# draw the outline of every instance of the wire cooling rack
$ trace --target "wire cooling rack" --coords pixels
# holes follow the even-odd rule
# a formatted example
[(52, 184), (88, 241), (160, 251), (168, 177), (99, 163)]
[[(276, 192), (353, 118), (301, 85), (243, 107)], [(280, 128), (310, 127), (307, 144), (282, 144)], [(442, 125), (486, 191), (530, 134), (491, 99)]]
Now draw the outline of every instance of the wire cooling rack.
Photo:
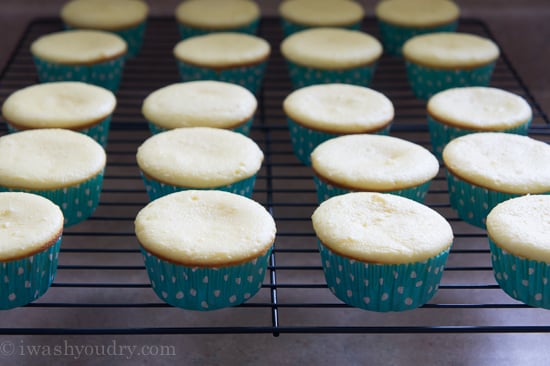
[[(176, 24), (172, 18), (157, 17), (149, 20), (142, 51), (139, 56), (127, 62), (121, 87), (117, 94), (118, 104), (113, 117), (107, 149), (108, 160), (100, 205), (91, 218), (65, 231), (56, 279), (49, 291), (40, 299), (25, 307), (2, 312), (0, 334), (164, 334), (269, 333), (276, 335), (290, 333), (425, 333), (550, 332), (550, 311), (528, 307), (511, 299), (497, 285), (492, 275), (486, 232), (460, 221), (449, 205), (447, 189), (442, 169), (434, 180), (425, 203), (443, 214), (451, 224), (456, 237), (438, 293), (429, 303), (418, 309), (400, 313), (376, 313), (349, 307), (335, 298), (325, 284), (310, 217), (317, 204), (311, 169), (301, 165), (292, 153), (282, 102), (291, 89), (286, 67), (278, 48), (282, 37), (278, 18), (262, 18), (260, 34), (272, 44), (272, 53), (259, 98), (259, 105), (251, 135), (264, 151), (265, 159), (253, 198), (270, 210), (277, 224), (278, 233), (268, 272), (260, 292), (245, 304), (232, 308), (206, 312), (189, 311), (170, 307), (158, 299), (151, 289), (133, 231), (133, 221), (136, 213), (149, 202), (135, 161), (136, 148), (150, 135), (140, 110), (142, 101), (151, 91), (180, 80), (171, 50), (178, 40)], [(396, 112), (391, 134), (429, 147), (424, 102), (415, 99), (408, 86), (403, 61), (384, 54), (378, 65), (372, 87), (388, 96), (394, 104)], [(38, 82), (29, 50), (30, 43), (38, 36), (63, 29), (59, 19), (39, 19), (29, 24), (0, 77), (0, 103), (13, 91)], [(544, 141), (550, 140), (548, 120), (508, 60), (504, 49), (494, 72), (492, 85), (522, 95), (533, 106), (534, 116), (530, 135)], [(462, 19), (459, 30), (488, 37), (498, 42), (484, 23), (473, 19)], [(364, 30), (378, 37), (376, 19), (366, 18), (363, 25)], [(6, 134), (6, 126), (2, 124), (0, 134)]]

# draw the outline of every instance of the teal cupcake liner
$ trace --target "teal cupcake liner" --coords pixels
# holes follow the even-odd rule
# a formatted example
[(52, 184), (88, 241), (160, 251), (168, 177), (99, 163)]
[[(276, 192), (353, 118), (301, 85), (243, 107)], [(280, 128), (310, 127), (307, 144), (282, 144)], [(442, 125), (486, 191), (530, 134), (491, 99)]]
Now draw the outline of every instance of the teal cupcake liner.
[(371, 83), (377, 66), (377, 62), (362, 66), (348, 69), (340, 69), (336, 70), (328, 69), (319, 69), (300, 65), (290, 61), (287, 61), (287, 65), (290, 79), (293, 88), (297, 89), (308, 86), (320, 84), (337, 83), (349, 84), (363, 86), (369, 86)]
[(61, 208), (64, 216), (64, 226), (66, 227), (74, 225), (83, 221), (90, 217), (98, 206), (103, 182), (103, 171), (94, 177), (77, 185), (57, 189), (47, 190), (33, 190), (5, 187), (0, 185), (0, 192), (20, 192), (33, 193), (44, 197), (50, 200)]
[[(104, 119), (98, 123), (91, 127), (84, 129), (78, 130), (74, 130), (84, 134), (90, 137), (100, 144), (105, 148), (107, 144), (108, 136), (110, 128), (110, 124), (112, 116), (109, 116)], [(8, 133), (14, 133), (20, 131), (17, 128), (9, 123), (7, 123)]]
[(28, 257), (16, 260), (5, 262), (0, 262), (0, 304), (0, 310), (5, 310), (27, 305), (40, 297), (47, 292), (55, 278), (58, 264), (58, 257), (62, 239), (60, 235), (55, 244), (40, 252)]
[[(359, 190), (352, 190), (330, 184), (322, 180), (316, 175), (313, 177), (316, 188), (318, 203), (320, 203), (332, 197), (358, 191)], [(429, 181), (419, 185), (405, 189), (390, 191), (385, 191), (384, 193), (394, 194), (417, 201), (418, 202), (423, 203), (431, 182)]]
[(318, 243), (324, 274), (329, 289), (338, 299), (351, 306), (367, 310), (382, 312), (411, 310), (421, 306), (428, 302), (436, 293), (444, 270), (449, 251), (449, 249), (425, 261), (402, 264), (372, 264), (345, 258), (333, 252), (318, 241)]
[[(281, 26), (283, 33), (283, 37), (287, 37), (295, 33), (312, 28), (312, 26), (308, 26), (300, 24), (295, 23), (281, 17)], [(345, 26), (339, 26), (336, 28), (340, 28), (352, 30), (360, 30), (362, 25), (362, 20)]]
[[(310, 156), (313, 150), (321, 143), (335, 137), (341, 136), (341, 134), (334, 134), (311, 129), (303, 126), (297, 123), (291, 118), (287, 118), (287, 122), (290, 134), (291, 142), (295, 156), (299, 159), (301, 163), (307, 166), (311, 166), (311, 161)], [(374, 134), (383, 135), (388, 135), (391, 128), (391, 124), (389, 124), (384, 127), (376, 131), (371, 132)]]
[(34, 62), (37, 70), (39, 81), (43, 83), (47, 82), (64, 81), (79, 81), (103, 87), (113, 92), (118, 91), (124, 67), (126, 56), (122, 56), (115, 59), (105, 62), (89, 65), (69, 65), (56, 63), (43, 60), (37, 57), (33, 57)]
[(498, 204), (509, 199), (521, 196), (520, 194), (513, 194), (495, 191), (469, 183), (459, 178), (448, 171), (446, 171), (450, 203), (451, 207), (457, 211), (459, 218), (468, 223), (484, 229), (486, 228), (486, 218), (490, 211)]
[[(432, 153), (441, 161), (442, 159), (442, 152), (447, 143), (456, 138), (465, 135), (477, 132), (479, 131), (451, 126), (440, 122), (428, 115), (427, 119), (432, 149)], [(527, 135), (532, 119), (530, 119), (525, 123), (516, 127), (500, 131), (501, 132), (523, 135)]]
[(417, 28), (394, 25), (381, 20), (379, 20), (378, 23), (379, 29), (384, 51), (391, 55), (401, 57), (402, 55), (402, 47), (406, 41), (415, 36), (425, 34), (439, 32), (453, 32), (457, 29), (458, 21), (435, 27)]
[(499, 247), (488, 237), (490, 247), (492, 264), (494, 276), (501, 289), (511, 297), (528, 305), (541, 308), (550, 309), (550, 284), (548, 280), (550, 277), (550, 265), (544, 262), (532, 260), (514, 255), (507, 252)]
[[(244, 123), (234, 128), (230, 129), (231, 131), (235, 132), (240, 133), (243, 135), (248, 136), (250, 132), (250, 130), (254, 120), (254, 117), (252, 117), (249, 119)], [(154, 135), (163, 132), (169, 130), (156, 124), (150, 121), (148, 121), (148, 125), (150, 132)]]
[(494, 62), (475, 68), (462, 70), (458, 69), (449, 70), (445, 69), (437, 69), (426, 67), (406, 61), (406, 69), (408, 81), (413, 92), (418, 99), (427, 100), (432, 96), (437, 93), (444, 90), (456, 87), (475, 86), (488, 86), (490, 82), (491, 78), (496, 62)]
[(192, 37), (204, 35), (219, 32), (232, 32), (248, 34), (252, 35), (256, 35), (259, 27), (260, 19), (255, 19), (255, 20), (243, 26), (237, 28), (227, 29), (221, 29), (217, 30), (200, 28), (190, 26), (178, 23), (178, 30), (181, 40)]
[(216, 268), (192, 267), (177, 264), (160, 259), (141, 247), (145, 265), (153, 290), (160, 299), (172, 306), (192, 310), (206, 311), (236, 306), (245, 302), (254, 296), (261, 288), (272, 249), (271, 248), (263, 255), (253, 260), (237, 265)]
[(257, 95), (261, 87), (265, 71), (267, 64), (267, 60), (254, 65), (217, 70), (211, 68), (196, 66), (177, 60), (177, 63), (180, 77), (183, 82), (201, 80), (214, 80), (236, 84), (244, 87), (254, 94)]
[(163, 183), (157, 180), (147, 177), (143, 172), (139, 172), (142, 178), (148, 195), (151, 201), (171, 193), (192, 189), (195, 190), (219, 190), (237, 194), (250, 198), (253, 193), (256, 178), (256, 174), (250, 177), (228, 185), (210, 188), (206, 188), (182, 187)]

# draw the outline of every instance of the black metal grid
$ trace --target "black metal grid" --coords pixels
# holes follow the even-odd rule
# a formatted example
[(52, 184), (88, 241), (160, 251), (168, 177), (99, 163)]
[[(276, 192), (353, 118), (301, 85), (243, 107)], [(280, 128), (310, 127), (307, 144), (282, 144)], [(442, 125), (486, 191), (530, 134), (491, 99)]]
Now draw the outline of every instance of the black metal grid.
[[(456, 237), (439, 292), (424, 307), (402, 313), (376, 313), (348, 307), (333, 296), (325, 284), (310, 219), (317, 202), (310, 168), (303, 167), (293, 155), (281, 105), (284, 98), (291, 90), (286, 67), (278, 48), (282, 37), (278, 18), (262, 18), (260, 34), (271, 43), (273, 50), (259, 97), (259, 107), (250, 136), (262, 147), (266, 157), (258, 178), (254, 198), (268, 208), (276, 220), (278, 234), (268, 273), (261, 291), (248, 302), (238, 307), (202, 313), (173, 308), (160, 301), (151, 290), (133, 232), (133, 220), (138, 210), (148, 202), (135, 161), (136, 148), (150, 135), (140, 111), (142, 101), (153, 90), (180, 80), (171, 50), (179, 38), (173, 18), (150, 18), (142, 52), (138, 57), (127, 62), (111, 127), (107, 150), (108, 160), (102, 196), (98, 209), (90, 219), (65, 231), (57, 277), (51, 289), (40, 299), (28, 306), (3, 312), (0, 334), (142, 334), (283, 333), (485, 333), (550, 332), (550, 311), (532, 308), (514, 301), (500, 290), (493, 278), (485, 232), (461, 221), (449, 206), (446, 185), (442, 169), (432, 184), (425, 203), (443, 214), (452, 225)], [(414, 98), (408, 86), (402, 60), (384, 55), (379, 63), (372, 87), (386, 94), (394, 104), (396, 112), (391, 134), (429, 146), (424, 103)], [(40, 35), (63, 29), (59, 19), (38, 19), (28, 26), (0, 77), (0, 102), (17, 89), (36, 83), (36, 75), (29, 50), (30, 43)], [(491, 85), (523, 95), (533, 107), (534, 117), (530, 135), (545, 141), (549, 140), (548, 120), (502, 51)], [(458, 30), (482, 35), (497, 40), (483, 22), (472, 19), (462, 19)], [(374, 18), (366, 18), (362, 29), (379, 37)], [(3, 123), (0, 132), (7, 133)]]

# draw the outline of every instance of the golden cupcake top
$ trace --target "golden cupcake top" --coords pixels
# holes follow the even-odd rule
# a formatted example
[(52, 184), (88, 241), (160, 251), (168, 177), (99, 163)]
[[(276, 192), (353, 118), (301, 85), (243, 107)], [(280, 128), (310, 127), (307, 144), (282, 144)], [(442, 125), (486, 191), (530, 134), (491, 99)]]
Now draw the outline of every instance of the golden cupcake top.
[(81, 129), (94, 125), (112, 114), (116, 106), (117, 101), (113, 93), (106, 89), (93, 85), (80, 82), (52, 82), (33, 85), (16, 91), (7, 98), (2, 106), (2, 113), (5, 120), (18, 129), (51, 128)]
[(375, 14), (378, 19), (390, 24), (403, 27), (414, 27), (425, 28), (441, 26), (455, 21), (459, 18), (460, 12), (459, 6), (453, 1), (447, 0), (383, 0), (378, 2), (375, 8)]
[(440, 32), (415, 36), (407, 41), (403, 46), (402, 53), (406, 60), (423, 66), (446, 69), (451, 68), (473, 68), (485, 65), (495, 61), (499, 57), (500, 53), (498, 46), (490, 39), (473, 34), (454, 32)]
[(127, 44), (124, 39), (117, 35), (106, 31), (94, 30), (67, 30), (48, 34), (41, 36), (31, 44), (31, 52), (34, 56), (46, 61), (63, 64), (79, 64), (83, 65), (103, 62), (118, 58), (127, 52)]
[(55, 243), (62, 234), (63, 228), (63, 214), (60, 208), (48, 199), (38, 195), (21, 192), (1, 192), (0, 197), (0, 263), (19, 259), (33, 255), (46, 249)]
[(152, 201), (137, 214), (135, 221), (135, 233), (140, 244), (155, 256), (174, 263), (189, 266), (221, 267), (238, 264), (252, 260), (266, 253), (275, 240), (276, 228), (274, 220), (264, 207), (251, 199), (235, 194), (222, 191), (210, 190), (200, 191), (188, 190), (171, 194)]
[(550, 195), (527, 195), (508, 200), (501, 203), (491, 210), (486, 221), (487, 229), (489, 237), (502, 249), (514, 255), (533, 260), (550, 263)]
[(448, 170), (463, 180), (476, 185), (493, 190), (512, 194), (543, 193), (550, 191), (550, 146), (544, 142), (525, 136), (500, 132), (482, 132), (462, 136), (453, 140), (446, 145), (443, 151), (443, 160)]
[(448, 89), (438, 93), (431, 97), (427, 105), (427, 111), (430, 116), (444, 124), (473, 130), (496, 131), (508, 129), (519, 126), (531, 120), (532, 116), (531, 108), (524, 98), (516, 94), (500, 89), (489, 87), (464, 87)]
[(161, 182), (181, 187), (198, 188), (213, 188), (234, 183), (252, 176), (257, 173), (261, 166), (263, 159), (263, 153), (257, 144), (251, 139), (239, 133), (228, 130), (208, 127), (191, 127), (174, 129), (154, 135), (146, 140), (137, 150), (137, 162), (143, 173)]
[(283, 107), (285, 114), (299, 124), (312, 129), (333, 133), (359, 133), (376, 131), (388, 125), (394, 118), (394, 108), (392, 102), (383, 94), (370, 88), (354, 85), (334, 83), (335, 84), (322, 84), (305, 87), (292, 92), (283, 100)]
[(281, 52), (286, 59), (299, 65), (324, 69), (344, 69), (368, 65), (378, 60), (382, 53), (382, 45), (376, 38), (364, 32), (339, 28), (321, 27), (317, 27), (295, 33), (284, 39), (281, 44)]
[(91, 138), (81, 133), (63, 129), (34, 129), (5, 135), (0, 138), (0, 154), (3, 158), (0, 162), (0, 185), (8, 188), (38, 190), (44, 190), (57, 189), (76, 185), (90, 179), (103, 171), (106, 163), (106, 155), (103, 147)]
[(326, 141), (317, 146), (311, 154), (312, 167), (316, 175), (326, 182), (351, 189), (384, 192), (410, 188), (429, 181), (436, 176), (439, 170), (439, 164), (436, 158), (428, 150), (421, 146), (399, 138), (381, 135), (355, 134), (337, 137)]
[(175, 16), (178, 22), (184, 25), (209, 30), (219, 30), (236, 28), (248, 25), (260, 17), (260, 8), (254, 1), (248, 0), (185, 0), (178, 5), (175, 11)]
[(267, 60), (270, 54), (271, 48), (268, 42), (262, 38), (252, 35), (233, 32), (219, 32), (198, 36), (190, 37), (179, 42), (173, 50), (175, 58), (181, 61), (192, 65), (213, 68), (228, 68), (255, 64)]
[(312, 220), (314, 230), (321, 243), (332, 251), (347, 258), (369, 263), (386, 264), (401, 264), (422, 261), (437, 255), (450, 248), (453, 240), (453, 233), (450, 225), (439, 213), (427, 206), (406, 198), (391, 194), (363, 192), (357, 192), (333, 197), (323, 202), (313, 213)]
[(224, 82), (203, 80), (172, 84), (155, 91), (146, 97), (142, 105), (142, 112), (146, 119), (163, 128), (170, 129), (181, 127), (196, 127), (200, 126), (222, 128), (235, 128), (252, 118), (257, 108), (257, 101), (254, 95), (244, 87), (235, 84)]
[(363, 18), (365, 13), (363, 7), (357, 2), (349, 0), (287, 0), (281, 2), (279, 9), (279, 13), (282, 18), (294, 23), (306, 26), (345, 26), (360, 22)]
[(63, 22), (74, 28), (99, 29), (113, 31), (121, 30), (133, 27), (146, 20), (149, 10), (147, 3), (141, 0), (71, 0), (61, 7), (60, 15)]

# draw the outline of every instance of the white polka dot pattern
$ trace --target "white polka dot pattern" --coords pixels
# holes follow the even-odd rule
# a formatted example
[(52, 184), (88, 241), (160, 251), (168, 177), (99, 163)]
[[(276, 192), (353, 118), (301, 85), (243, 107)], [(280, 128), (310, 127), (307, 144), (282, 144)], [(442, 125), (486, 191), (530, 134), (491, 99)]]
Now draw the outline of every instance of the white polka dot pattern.
[[(251, 127), (253, 123), (254, 117), (252, 117), (249, 119), (244, 123), (230, 130), (240, 133), (246, 136), (248, 136), (250, 132)], [(154, 122), (148, 121), (148, 126), (150, 131), (153, 135), (158, 134), (158, 133), (167, 131), (168, 129), (162, 127), (153, 123)], [(205, 125), (200, 127), (210, 127)]]
[[(312, 28), (311, 26), (306, 26), (291, 22), (281, 17), (281, 27), (283, 31), (283, 34), (285, 38), (297, 32)], [(354, 23), (347, 26), (339, 26), (338, 28), (348, 29), (353, 30), (360, 30), (361, 28), (362, 22), (361, 21)]]
[(253, 35), (257, 34), (259, 23), (259, 19), (257, 19), (252, 22), (244, 26), (237, 28), (229, 29), (211, 30), (200, 28), (191, 27), (191, 26), (178, 23), (178, 31), (180, 35), (181, 40), (191, 37), (197, 36), (204, 35), (216, 32), (224, 32), (228, 31)]
[(368, 87), (371, 83), (377, 66), (377, 62), (359, 67), (348, 69), (337, 70), (319, 69), (302, 66), (293, 62), (287, 61), (287, 65), (292, 86), (295, 90), (307, 86), (320, 84), (337, 83), (350, 84)]

